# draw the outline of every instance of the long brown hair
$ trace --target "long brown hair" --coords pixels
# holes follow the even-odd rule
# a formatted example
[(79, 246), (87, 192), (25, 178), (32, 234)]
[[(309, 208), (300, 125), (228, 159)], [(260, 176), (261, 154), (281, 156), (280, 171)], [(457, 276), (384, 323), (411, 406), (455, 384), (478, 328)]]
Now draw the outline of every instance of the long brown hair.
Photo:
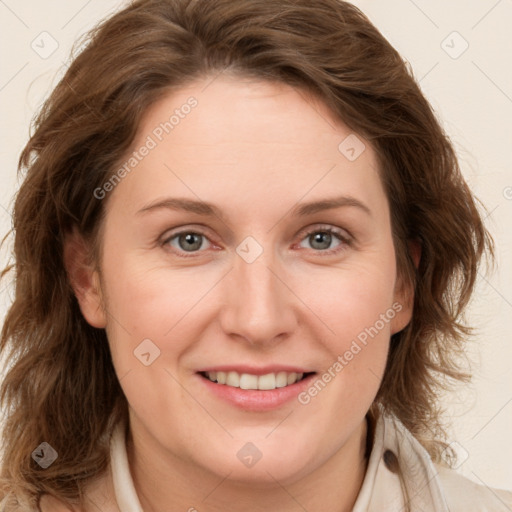
[[(74, 60), (35, 120), (34, 132), (20, 158), (19, 172), (25, 174), (14, 205), (14, 299), (3, 324), (0, 349), (10, 366), (0, 391), (6, 413), (0, 486), (6, 512), (21, 506), (32, 507), (42, 493), (51, 494), (71, 504), (77, 502), (86, 484), (104, 472), (109, 462), (108, 441), (112, 426), (127, 413), (127, 403), (114, 372), (105, 331), (91, 327), (82, 316), (63, 264), (63, 239), (75, 227), (95, 247), (107, 199), (99, 201), (93, 192), (108, 180), (132, 143), (141, 119), (150, 105), (167, 93), (200, 77), (213, 77), (224, 70), (239, 75), (282, 82), (312, 94), (327, 105), (335, 117), (370, 141), (379, 158), (381, 176), (389, 199), (399, 275), (415, 285), (414, 314), (408, 327), (392, 337), (388, 365), (376, 400), (405, 424), (437, 461), (442, 447), (443, 433), (436, 398), (446, 379), (465, 379), (456, 360), (470, 331), (460, 319), (474, 286), (479, 261), (486, 248), (492, 253), (492, 240), (484, 227), (476, 203), (461, 174), (453, 148), (405, 62), (367, 18), (352, 4), (336, 0), (138, 0), (91, 31), (88, 44)], [(58, 459), (44, 471), (32, 460), (31, 453), (44, 440), (58, 451)], [(417, 269), (407, 249), (411, 239), (421, 245), (421, 259)]]

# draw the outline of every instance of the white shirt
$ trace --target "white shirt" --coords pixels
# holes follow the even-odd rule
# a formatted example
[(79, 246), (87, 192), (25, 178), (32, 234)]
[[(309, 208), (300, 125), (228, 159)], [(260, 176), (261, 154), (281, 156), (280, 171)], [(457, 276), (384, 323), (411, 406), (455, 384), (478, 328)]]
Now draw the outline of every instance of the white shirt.
[[(359, 494), (352, 512), (512, 512), (512, 492), (493, 489), (475, 483), (452, 470), (433, 463), (427, 452), (397, 418), (381, 414), (376, 423), (372, 448), (366, 474)], [(114, 431), (111, 440), (111, 467), (116, 501), (121, 512), (143, 512), (135, 490), (128, 463), (123, 425), (119, 424)]]

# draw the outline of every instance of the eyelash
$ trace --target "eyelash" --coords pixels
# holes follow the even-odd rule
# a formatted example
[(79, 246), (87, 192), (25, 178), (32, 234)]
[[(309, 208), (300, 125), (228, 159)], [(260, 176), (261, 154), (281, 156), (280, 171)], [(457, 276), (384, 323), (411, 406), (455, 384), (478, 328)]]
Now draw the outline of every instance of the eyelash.
[[(325, 256), (336, 254), (344, 250), (351, 245), (352, 240), (339, 229), (328, 226), (319, 226), (321, 227), (316, 227), (306, 232), (302, 236), (301, 241), (316, 233), (326, 233), (335, 236), (341, 242), (338, 248), (322, 250), (310, 249)], [(182, 235), (189, 234), (199, 235), (209, 240), (206, 234), (202, 233), (201, 231), (187, 230), (183, 230), (165, 238), (162, 243), (162, 246), (169, 246), (171, 241)], [(197, 254), (204, 251), (192, 251), (187, 254), (186, 251), (173, 249), (171, 250), (179, 257), (186, 258), (197, 257)]]

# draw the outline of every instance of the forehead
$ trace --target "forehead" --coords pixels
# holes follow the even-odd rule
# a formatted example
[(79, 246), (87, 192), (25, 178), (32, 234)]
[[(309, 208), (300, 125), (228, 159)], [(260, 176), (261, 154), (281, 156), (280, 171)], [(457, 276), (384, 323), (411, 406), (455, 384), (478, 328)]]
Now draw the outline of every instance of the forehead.
[[(369, 143), (335, 118), (325, 105), (304, 92), (284, 84), (244, 78), (221, 76), (199, 80), (167, 95), (149, 108), (142, 119), (137, 136), (123, 163), (131, 162), (133, 166), (113, 192), (113, 197), (122, 196), (126, 205), (140, 206), (165, 194), (219, 202), (237, 209), (239, 215), (252, 204), (254, 208), (295, 204), (302, 198), (310, 200), (343, 194), (360, 198), (377, 209), (387, 208), (387, 201), (380, 181), (375, 153)], [(144, 157), (136, 159), (133, 155), (144, 152)]]

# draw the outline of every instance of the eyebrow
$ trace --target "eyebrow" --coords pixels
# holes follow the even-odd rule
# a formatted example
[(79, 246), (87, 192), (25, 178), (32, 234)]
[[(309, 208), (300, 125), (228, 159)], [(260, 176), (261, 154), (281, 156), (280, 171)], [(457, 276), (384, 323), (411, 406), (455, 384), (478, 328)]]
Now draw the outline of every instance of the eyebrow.
[[(204, 216), (215, 216), (224, 221), (225, 217), (223, 213), (218, 207), (213, 204), (203, 201), (181, 198), (167, 198), (150, 203), (137, 212), (137, 214), (142, 214), (162, 209), (169, 209), (189, 212)], [(353, 207), (358, 209), (371, 216), (371, 211), (369, 207), (357, 199), (350, 196), (339, 196), (310, 202), (297, 205), (291, 211), (291, 215), (302, 217), (314, 214), (323, 211), (343, 207)]]

